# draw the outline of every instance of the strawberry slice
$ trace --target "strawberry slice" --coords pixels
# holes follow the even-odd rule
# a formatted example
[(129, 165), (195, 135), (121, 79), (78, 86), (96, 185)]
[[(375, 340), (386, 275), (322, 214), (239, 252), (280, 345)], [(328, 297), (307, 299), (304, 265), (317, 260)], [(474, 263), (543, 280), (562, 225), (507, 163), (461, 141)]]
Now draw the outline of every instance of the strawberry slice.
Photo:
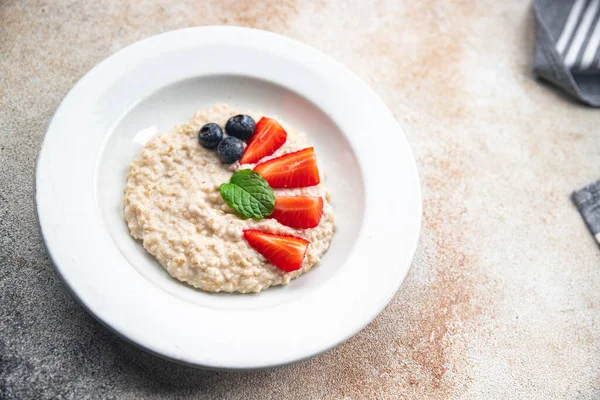
[(289, 227), (304, 229), (313, 228), (319, 225), (320, 220), (323, 214), (323, 198), (315, 196), (296, 196), (292, 197), (276, 196), (274, 212), (269, 216), (282, 224)]
[(271, 155), (285, 143), (287, 139), (287, 133), (283, 128), (276, 120), (266, 117), (262, 117), (256, 125), (255, 132), (248, 142), (248, 145), (240, 161), (240, 164), (244, 164), (255, 163), (264, 157)]
[(254, 170), (260, 174), (269, 184), (272, 188), (296, 188), (301, 187), (314, 186), (320, 183), (319, 173), (314, 148), (310, 147), (302, 150), (287, 154), (259, 164), (254, 167)]
[(303, 260), (310, 243), (305, 239), (293, 236), (268, 233), (256, 230), (249, 229), (243, 231), (244, 237), (247, 241), (255, 250), (266, 258), (276, 267), (286, 272), (298, 270), (302, 267)]

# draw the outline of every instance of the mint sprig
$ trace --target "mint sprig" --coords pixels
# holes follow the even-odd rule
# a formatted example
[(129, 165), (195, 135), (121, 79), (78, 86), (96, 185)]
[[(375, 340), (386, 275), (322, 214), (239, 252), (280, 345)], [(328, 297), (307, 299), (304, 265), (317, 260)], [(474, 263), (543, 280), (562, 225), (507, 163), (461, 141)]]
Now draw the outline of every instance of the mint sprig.
[(229, 206), (235, 210), (238, 215), (245, 218), (261, 219), (267, 217), (273, 212), (275, 203), (275, 196), (273, 190), (260, 174), (250, 169), (236, 171), (232, 176), (229, 183), (221, 184), (219, 188), (222, 197)]

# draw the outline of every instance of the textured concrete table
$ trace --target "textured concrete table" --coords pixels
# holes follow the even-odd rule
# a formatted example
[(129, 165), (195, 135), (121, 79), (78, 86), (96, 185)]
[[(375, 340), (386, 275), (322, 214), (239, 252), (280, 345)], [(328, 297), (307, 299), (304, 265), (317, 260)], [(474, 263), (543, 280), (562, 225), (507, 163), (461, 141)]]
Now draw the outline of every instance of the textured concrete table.
[[(297, 2), (290, 0), (251, 3), (240, 0), (172, 2), (159, 7), (154, 1), (18, 2), (3, 0), (0, 9), (0, 398), (190, 398), (299, 399), (425, 398), (504, 399), (600, 399), (600, 252), (568, 198), (572, 190), (600, 177), (600, 112), (573, 103), (532, 79), (530, 65), (533, 43), (533, 22), (529, 2), (467, 1)], [(360, 334), (334, 350), (308, 361), (271, 371), (232, 374), (201, 371), (175, 365), (143, 353), (103, 328), (71, 298), (49, 261), (36, 224), (33, 199), (33, 168), (46, 127), (61, 99), (83, 74), (111, 53), (143, 37), (177, 28), (211, 24), (234, 24), (271, 30), (314, 45), (350, 67), (373, 87), (393, 111), (415, 151), (424, 189), (424, 224), (419, 249), (409, 275), (390, 305)]]

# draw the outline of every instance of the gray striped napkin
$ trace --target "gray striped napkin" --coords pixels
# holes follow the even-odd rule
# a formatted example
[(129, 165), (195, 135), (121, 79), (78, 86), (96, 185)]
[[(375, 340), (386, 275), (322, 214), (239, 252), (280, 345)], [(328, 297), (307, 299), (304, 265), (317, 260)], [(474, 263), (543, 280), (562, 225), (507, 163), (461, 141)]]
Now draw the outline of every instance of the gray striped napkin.
[[(535, 0), (534, 7), (537, 23), (534, 71), (538, 77), (547, 80), (582, 102), (595, 107), (600, 107), (600, 0)], [(572, 199), (598, 243), (600, 243), (600, 180), (572, 194)]]
[(594, 236), (597, 242), (600, 244), (600, 181), (598, 181), (578, 191), (574, 192), (572, 198), (584, 219), (590, 231)]
[(535, 57), (533, 70), (537, 76), (552, 83), (577, 99), (591, 106), (600, 107), (600, 0), (535, 0), (534, 7), (537, 23)]

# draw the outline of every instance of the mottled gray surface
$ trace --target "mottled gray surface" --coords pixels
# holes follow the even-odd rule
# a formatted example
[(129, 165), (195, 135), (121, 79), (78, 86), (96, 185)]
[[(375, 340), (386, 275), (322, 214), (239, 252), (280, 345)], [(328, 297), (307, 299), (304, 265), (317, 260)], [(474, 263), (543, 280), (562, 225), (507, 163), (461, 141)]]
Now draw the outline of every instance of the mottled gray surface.
[[(528, 2), (460, 1), (297, 2), (293, 0), (262, 2), (223, 0), (207, 2), (168, 1), (159, 6), (152, 1), (22, 2), (0, 0), (0, 369), (0, 399), (87, 398), (174, 398), (339, 399), (349, 398), (416, 399), (600, 399), (600, 252), (569, 199), (571, 191), (595, 180), (600, 175), (600, 113), (573, 103), (532, 79), (533, 21)], [(154, 358), (119, 340), (77, 305), (52, 269), (36, 225), (33, 200), (33, 167), (46, 127), (61, 99), (84, 73), (109, 54), (137, 40), (159, 32), (188, 26), (226, 23), (272, 30), (314, 45), (350, 67), (377, 91), (402, 125), (416, 155), (424, 190), (424, 223), (419, 250), (408, 277), (388, 307), (366, 329), (345, 344), (310, 361), (270, 371), (233, 374), (197, 371)]]

